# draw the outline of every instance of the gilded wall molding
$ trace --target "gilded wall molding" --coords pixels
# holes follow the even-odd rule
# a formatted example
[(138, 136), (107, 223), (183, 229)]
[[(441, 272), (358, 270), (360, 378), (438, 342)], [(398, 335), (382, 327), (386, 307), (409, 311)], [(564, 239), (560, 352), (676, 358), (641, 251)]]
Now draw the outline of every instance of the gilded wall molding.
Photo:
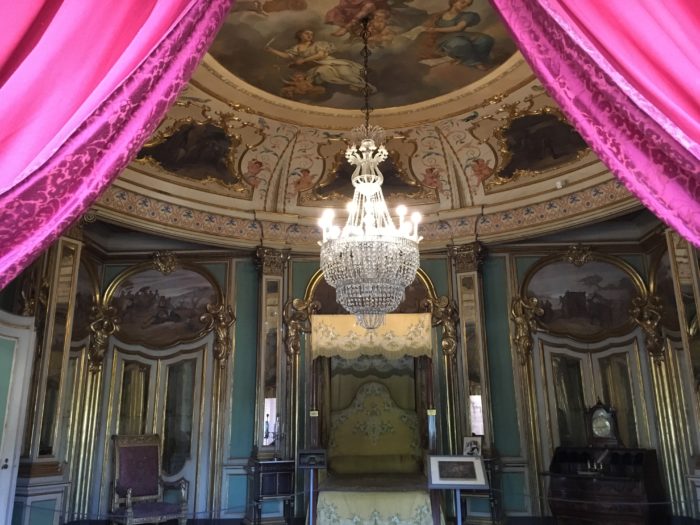
[(663, 340), (661, 329), (662, 309), (663, 309), (661, 299), (657, 296), (651, 295), (646, 297), (638, 297), (633, 299), (630, 314), (635, 323), (642, 328), (645, 335), (645, 343), (647, 349), (658, 366), (665, 358), (665, 346)]
[(290, 249), (279, 250), (272, 248), (260, 246), (256, 251), (255, 258), (256, 266), (262, 275), (283, 276), (285, 267), (290, 257)]
[(170, 251), (155, 251), (152, 256), (152, 264), (154, 269), (160, 272), (164, 275), (167, 275), (175, 271), (178, 264), (177, 258), (174, 252)]
[(562, 259), (578, 267), (582, 266), (586, 263), (594, 259), (592, 248), (588, 246), (584, 246), (580, 244), (569, 246), (569, 248)]
[(232, 326), (236, 319), (231, 306), (223, 304), (216, 305), (208, 304), (206, 308), (208, 311), (200, 316), (200, 322), (205, 323), (205, 327), (199, 335), (202, 335), (213, 330), (215, 334), (215, 340), (213, 346), (214, 357), (218, 361), (220, 368), (225, 368), (226, 363), (230, 354), (231, 346), (231, 340), (229, 336), (229, 328)]
[(481, 242), (477, 241), (472, 243), (460, 245), (452, 245), (448, 246), (448, 256), (454, 265), (456, 273), (473, 272), (478, 272), (487, 255), (487, 249)]
[(534, 297), (527, 297), (523, 298), (516, 296), (511, 303), (511, 318), (515, 326), (515, 332), (511, 339), (512, 343), (515, 347), (520, 360), (520, 365), (526, 365), (533, 348), (533, 340), (532, 335), (537, 329), (536, 317), (544, 314), (544, 310), (539, 305), (538, 299)]
[(92, 320), (89, 326), (91, 334), (88, 352), (89, 369), (92, 373), (101, 371), (109, 337), (119, 330), (119, 319), (117, 310), (114, 306), (98, 305), (91, 308), (91, 316)]
[(283, 315), (284, 322), (287, 328), (285, 339), (285, 348), (288, 358), (297, 357), (301, 349), (301, 337), (302, 333), (310, 333), (311, 329), (310, 322), (310, 315), (320, 312), (321, 305), (319, 301), (309, 301), (299, 298), (288, 301), (285, 305)]
[(457, 348), (457, 325), (459, 321), (458, 311), (454, 303), (445, 296), (441, 296), (436, 298), (429, 298), (424, 300), (422, 304), (426, 311), (431, 313), (433, 327), (442, 326), (443, 330), (441, 346), (444, 355), (451, 357), (455, 355)]

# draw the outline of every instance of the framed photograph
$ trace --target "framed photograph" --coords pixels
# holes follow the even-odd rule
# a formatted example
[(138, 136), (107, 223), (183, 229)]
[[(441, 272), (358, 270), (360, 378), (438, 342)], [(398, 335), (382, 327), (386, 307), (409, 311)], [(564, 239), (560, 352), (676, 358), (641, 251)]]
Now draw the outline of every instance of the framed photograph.
[(468, 437), (464, 437), (463, 442), (463, 454), (466, 456), (481, 457), (482, 453), (482, 436), (472, 436)]
[(438, 489), (488, 489), (488, 482), (486, 478), (483, 462), (480, 457), (472, 456), (429, 456), (429, 488)]

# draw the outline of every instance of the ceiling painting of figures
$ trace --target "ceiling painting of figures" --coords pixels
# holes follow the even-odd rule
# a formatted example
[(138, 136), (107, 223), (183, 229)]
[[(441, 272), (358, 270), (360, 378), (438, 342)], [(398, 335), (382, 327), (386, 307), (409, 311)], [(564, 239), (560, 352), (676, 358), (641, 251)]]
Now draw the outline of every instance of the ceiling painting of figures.
[(387, 108), (419, 103), (457, 90), (482, 78), (509, 58), (517, 49), (487, 0), (283, 0), (250, 1), (238, 1), (210, 49), (210, 54), (231, 73), (254, 87), (283, 98), (308, 104), (341, 109), (359, 109), (363, 97), (361, 19), (371, 17), (369, 25), (371, 103), (374, 108)]

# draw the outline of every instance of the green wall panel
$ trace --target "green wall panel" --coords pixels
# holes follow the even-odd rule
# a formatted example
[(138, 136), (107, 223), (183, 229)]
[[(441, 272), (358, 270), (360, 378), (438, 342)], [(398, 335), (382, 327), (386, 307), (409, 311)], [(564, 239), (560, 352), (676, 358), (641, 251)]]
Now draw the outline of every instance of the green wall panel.
[(2, 441), (3, 433), (11, 378), (11, 374), (15, 352), (15, 343), (13, 340), (0, 337), (0, 444)]
[(517, 420), (517, 409), (509, 337), (510, 333), (508, 320), (509, 310), (507, 288), (507, 271), (505, 257), (493, 257), (487, 259), (483, 266), (484, 300), (484, 308), (491, 391), (492, 413), (495, 444), (499, 455), (512, 457), (521, 455), (519, 432)]
[(447, 295), (449, 290), (448, 262), (446, 258), (442, 258), (438, 259), (422, 259), (420, 266), (428, 275), (433, 283), (438, 296)]
[(230, 457), (248, 457), (252, 451), (253, 441), (256, 388), (257, 356), (257, 341), (259, 286), (258, 272), (252, 260), (238, 261), (235, 268), (236, 290), (235, 303), (236, 307), (234, 369), (233, 375)]
[(621, 257), (624, 261), (631, 265), (639, 274), (643, 278), (641, 279), (646, 279), (647, 269), (643, 255), (626, 255)]
[(210, 272), (215, 279), (217, 283), (222, 289), (225, 292), (226, 287), (227, 265), (223, 263), (210, 263), (201, 265), (209, 272)]
[(57, 511), (56, 505), (58, 501), (55, 499), (46, 499), (48, 500), (35, 501), (30, 505), (28, 525), (52, 525), (54, 522), (54, 516)]
[(303, 298), (308, 284), (311, 278), (319, 269), (319, 260), (309, 260), (307, 261), (292, 261), (292, 268), (291, 276), (292, 282), (292, 291), (291, 298)]
[(528, 496), (525, 489), (526, 483), (525, 474), (521, 472), (505, 472), (501, 474), (501, 483), (503, 494), (503, 498), (502, 502), (503, 508), (506, 513), (524, 513), (528, 511)]
[(526, 257), (516, 257), (515, 262), (516, 272), (518, 281), (517, 286), (519, 291), (527, 273), (541, 257), (524, 256)]
[(105, 290), (118, 274), (130, 267), (129, 265), (104, 265), (104, 271), (102, 287), (102, 291), (106, 291)]
[(247, 477), (244, 475), (229, 475), (228, 480), (228, 485), (227, 504), (225, 509), (224, 509), (227, 514), (246, 514), (247, 494)]

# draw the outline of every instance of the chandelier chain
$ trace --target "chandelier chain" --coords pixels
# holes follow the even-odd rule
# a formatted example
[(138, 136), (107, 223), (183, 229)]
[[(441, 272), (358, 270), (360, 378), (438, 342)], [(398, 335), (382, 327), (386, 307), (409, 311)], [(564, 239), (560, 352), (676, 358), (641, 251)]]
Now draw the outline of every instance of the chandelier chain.
[(362, 26), (361, 36), (363, 41), (363, 48), (361, 52), (361, 55), (363, 59), (363, 75), (364, 85), (363, 89), (364, 101), (364, 105), (363, 109), (365, 121), (365, 127), (369, 129), (369, 117), (372, 109), (369, 103), (369, 98), (371, 91), (369, 81), (369, 72), (368, 63), (371, 53), (368, 42), (370, 33), (369, 27), (370, 17), (366, 17), (361, 20)]

